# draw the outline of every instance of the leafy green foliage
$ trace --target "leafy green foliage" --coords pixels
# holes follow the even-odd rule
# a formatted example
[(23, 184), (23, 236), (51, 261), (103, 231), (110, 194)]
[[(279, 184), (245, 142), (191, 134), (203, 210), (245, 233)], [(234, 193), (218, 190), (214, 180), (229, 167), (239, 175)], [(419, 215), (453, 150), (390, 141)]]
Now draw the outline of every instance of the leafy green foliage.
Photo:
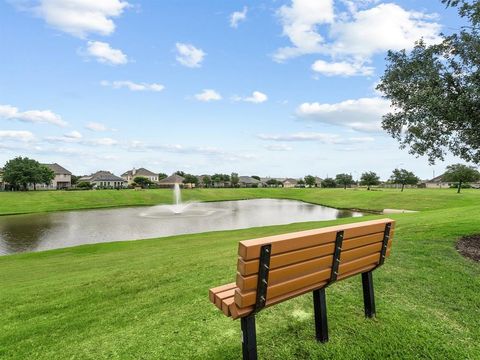
[(403, 187), (401, 187), (401, 191), (403, 192), (405, 185), (416, 185), (421, 180), (412, 172), (408, 171), (405, 169), (394, 169), (391, 176), (390, 181), (395, 184), (399, 184)]
[(352, 175), (344, 173), (342, 174), (337, 174), (335, 179), (336, 183), (343, 185), (344, 189), (346, 189), (346, 188), (354, 183), (354, 181), (352, 177)]
[(54, 177), (54, 172), (45, 166), (41, 165), (38, 161), (24, 157), (17, 157), (7, 162), (4, 168), (4, 172), (3, 177), (4, 181), (9, 183), (13, 188), (18, 190), (20, 189), (27, 190), (29, 184), (33, 184), (35, 190), (37, 184), (49, 184)]
[(197, 177), (195, 175), (189, 174), (185, 174), (185, 172), (183, 176), (184, 178), (183, 184), (192, 184), (196, 186), (197, 186), (199, 181)]
[(169, 176), (165, 173), (159, 173), (158, 175), (158, 179), (161, 180), (166, 178)]
[(448, 166), (446, 171), (442, 178), (443, 181), (449, 182), (453, 182), (458, 183), (458, 193), (460, 193), (463, 183), (475, 182), (480, 180), (480, 174), (476, 168), (462, 164), (454, 164)]
[(480, 55), (480, 38), (479, 34), (480, 6), (478, 1), (442, 0), (448, 6), (458, 6), (460, 16), (470, 23), (455, 34), (444, 36), (441, 44), (427, 45), (420, 39), (410, 54), (403, 50), (398, 52), (390, 51), (387, 56), (387, 68), (377, 87), (393, 105), (392, 111), (383, 117), (382, 126), (390, 135), (399, 141), (402, 148), (409, 147), (410, 153), (417, 155), (426, 155), (432, 164), (438, 159), (444, 160), (445, 153), (449, 152), (467, 161), (480, 163)]
[(315, 177), (311, 175), (306, 175), (304, 179), (306, 185), (310, 187), (312, 187), (316, 186), (316, 182)]
[(147, 188), (151, 186), (153, 183), (151, 180), (145, 177), (141, 176), (138, 176), (133, 179), (134, 183), (143, 188)]
[(364, 172), (366, 173), (362, 173), (360, 181), (361, 186), (362, 185), (367, 186), (367, 190), (370, 190), (371, 186), (378, 185), (380, 184), (380, 179), (378, 175), (374, 172)]
[(238, 173), (232, 173), (230, 177), (231, 181), (232, 188), (233, 187), (237, 187), (239, 182), (239, 177)]
[(324, 188), (334, 188), (338, 185), (337, 184), (335, 180), (335, 179), (327, 177), (328, 178), (323, 179), (321, 183), (321, 187)]

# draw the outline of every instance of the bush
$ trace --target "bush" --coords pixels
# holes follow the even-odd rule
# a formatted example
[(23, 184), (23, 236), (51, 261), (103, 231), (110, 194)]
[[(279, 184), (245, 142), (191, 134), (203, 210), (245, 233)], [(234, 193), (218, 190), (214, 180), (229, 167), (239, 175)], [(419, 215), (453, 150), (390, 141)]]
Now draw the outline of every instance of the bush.
[(90, 183), (86, 182), (79, 182), (76, 186), (78, 189), (89, 190), (93, 188), (93, 187)]

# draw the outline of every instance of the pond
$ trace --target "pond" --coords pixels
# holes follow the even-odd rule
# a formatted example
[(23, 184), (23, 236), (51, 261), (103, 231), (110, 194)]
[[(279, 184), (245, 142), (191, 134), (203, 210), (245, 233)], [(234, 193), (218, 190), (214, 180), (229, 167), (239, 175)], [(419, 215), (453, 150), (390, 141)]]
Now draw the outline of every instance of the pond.
[(137, 207), (62, 212), (22, 215), (0, 216), (0, 255), (24, 252), (39, 251), (86, 244), (151, 238), (219, 230), (227, 230), (310, 221), (330, 220), (339, 218), (363, 216), (362, 213), (336, 209), (292, 200), (259, 199), (251, 200), (212, 202), (182, 204), (182, 209), (168, 205), (161, 205), (149, 207)]

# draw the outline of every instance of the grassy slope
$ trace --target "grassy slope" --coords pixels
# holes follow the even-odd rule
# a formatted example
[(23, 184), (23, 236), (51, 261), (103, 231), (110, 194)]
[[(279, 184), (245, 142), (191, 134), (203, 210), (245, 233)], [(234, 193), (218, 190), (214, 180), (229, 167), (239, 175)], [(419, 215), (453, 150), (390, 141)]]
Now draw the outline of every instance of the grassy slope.
[[(263, 197), (278, 198), (290, 198), (342, 208), (352, 208), (376, 210), (382, 210), (386, 208), (401, 208), (417, 210), (423, 210), (475, 205), (480, 199), (480, 190), (464, 190), (465, 196), (460, 196), (452, 189), (439, 190), (427, 189), (409, 189), (402, 193), (397, 190), (389, 189), (367, 192), (362, 189), (358, 190), (316, 189), (279, 189), (196, 189), (183, 191), (184, 200), (214, 201), (223, 200), (232, 200)], [(0, 192), (0, 215), (66, 210), (128, 206), (152, 205), (172, 202), (172, 194), (170, 190), (159, 190), (138, 191), (132, 190), (66, 191), (46, 191), (11, 193), (13, 192)]]
[[(307, 223), (225, 232), (209, 233), (140, 241), (92, 245), (46, 252), (0, 257), (0, 358), (71, 359), (125, 358), (142, 359), (238, 359), (241, 353), (239, 322), (227, 319), (208, 301), (207, 288), (234, 280), (236, 244), (241, 239), (360, 220), (344, 219), (335, 222)], [(454, 197), (445, 191), (427, 192), (429, 204), (422, 204), (422, 193), (409, 191), (399, 195), (389, 192), (350, 192), (352, 206), (372, 208), (380, 207), (406, 207), (424, 209), (429, 207), (446, 208), (414, 214), (394, 215), (398, 221), (393, 253), (384, 267), (376, 271), (374, 276), (377, 299), (377, 319), (364, 320), (359, 276), (335, 284), (327, 290), (329, 312), (330, 342), (325, 345), (315, 343), (311, 295), (307, 294), (259, 313), (257, 324), (260, 358), (277, 359), (311, 358), (350, 359), (395, 358), (476, 359), (480, 351), (480, 303), (478, 299), (480, 288), (480, 265), (459, 256), (453, 247), (456, 237), (480, 231), (480, 208), (477, 193), (470, 192)], [(348, 207), (348, 197), (342, 189), (318, 194), (328, 194), (328, 199), (318, 196), (319, 201), (331, 205)], [(295, 192), (300, 198), (314, 201), (315, 193), (304, 190)], [(214, 192), (205, 193), (214, 201)]]

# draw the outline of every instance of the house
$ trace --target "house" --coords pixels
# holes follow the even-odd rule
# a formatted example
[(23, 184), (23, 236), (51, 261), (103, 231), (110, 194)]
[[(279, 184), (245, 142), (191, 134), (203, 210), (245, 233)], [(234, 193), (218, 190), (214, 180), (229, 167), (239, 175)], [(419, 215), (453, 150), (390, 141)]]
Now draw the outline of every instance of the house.
[(262, 187), (263, 185), (262, 181), (259, 180), (255, 178), (248, 176), (239, 176), (239, 181), (238, 183), (240, 187), (247, 188), (258, 187)]
[(0, 168), (0, 191), (6, 190), (5, 189), (5, 182), (3, 180), (3, 168)]
[(317, 176), (315, 176), (315, 187), (321, 187), (321, 182), (322, 184), (323, 179)]
[(441, 175), (436, 177), (430, 180), (428, 180), (424, 181), (419, 184), (419, 187), (428, 188), (448, 188), (450, 187), (450, 183), (443, 181), (443, 174)]
[(184, 186), (183, 180), (184, 182), (185, 178), (177, 174), (173, 174), (157, 182), (160, 187), (166, 188), (170, 188), (173, 187), (177, 184), (180, 186)]
[(113, 173), (106, 171), (99, 171), (89, 176), (85, 176), (80, 178), (77, 182), (86, 182), (90, 184), (94, 188), (113, 188), (117, 189), (126, 187), (127, 181), (124, 179), (113, 174)]
[(159, 177), (158, 173), (154, 173), (144, 168), (141, 168), (137, 169), (133, 168), (132, 170), (127, 171), (121, 175), (122, 178), (127, 181), (129, 185), (133, 183), (135, 177), (142, 177), (146, 178), (155, 183), (158, 183), (159, 179)]
[(72, 173), (63, 167), (56, 163), (51, 164), (41, 164), (54, 172), (54, 177), (50, 184), (37, 184), (34, 186), (33, 184), (29, 184), (28, 187), (31, 191), (34, 187), (38, 190), (49, 190), (66, 189), (71, 187), (71, 179)]
[(291, 178), (286, 178), (282, 183), (284, 188), (292, 188), (297, 186), (298, 182), (298, 180)]

